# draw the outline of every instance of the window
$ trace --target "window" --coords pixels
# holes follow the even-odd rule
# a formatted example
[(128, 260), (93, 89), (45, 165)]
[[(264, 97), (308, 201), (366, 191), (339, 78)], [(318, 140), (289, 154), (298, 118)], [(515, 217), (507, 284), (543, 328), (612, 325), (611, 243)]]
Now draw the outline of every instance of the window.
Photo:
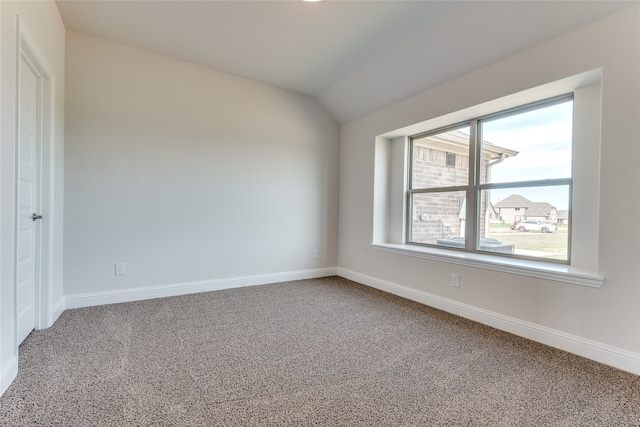
[[(488, 252), (519, 258), (541, 259), (568, 264), (570, 259), (573, 118), (573, 96), (564, 96), (476, 118), (453, 126), (442, 128), (410, 137), (408, 190), (407, 195), (407, 243), (449, 248), (474, 252)], [(568, 211), (568, 221), (559, 223), (558, 212)]]
[[(599, 271), (600, 166), (602, 115), (602, 70), (594, 69), (509, 94), (497, 93), (495, 98), (479, 104), (466, 103), (465, 95), (452, 90), (451, 96), (461, 97), (460, 109), (450, 112), (437, 106), (424, 120), (375, 135), (371, 249), (393, 254), (586, 286), (601, 287), (604, 279)], [(414, 141), (456, 129), (467, 136), (463, 144), (457, 134), (448, 135), (448, 145), (442, 147), (443, 152), (456, 153), (456, 168), (446, 168), (446, 157), (438, 162), (449, 180), (466, 167), (465, 179), (461, 183), (441, 184), (430, 182), (411, 186)], [(533, 116), (524, 113), (538, 113), (549, 124), (556, 123), (556, 135), (565, 134), (564, 143), (557, 139), (526, 145), (527, 137), (535, 136), (536, 128), (525, 124)], [(449, 204), (449, 209), (459, 205), (458, 214), (438, 218), (439, 213), (434, 204), (412, 206), (413, 198), (426, 199), (447, 191), (455, 198), (460, 190), (464, 196)], [(489, 180), (470, 179), (469, 165), (480, 171), (475, 165), (489, 155), (492, 147), (499, 151), (508, 149), (518, 153), (508, 157), (505, 150), (502, 162), (491, 166)], [(531, 209), (532, 202), (552, 205), (556, 209), (557, 221), (553, 220), (554, 211), (550, 209), (549, 222), (558, 230), (546, 233)], [(566, 120), (557, 121), (546, 107), (566, 107)], [(509, 120), (522, 123), (520, 134), (503, 132)], [(484, 216), (473, 212), (472, 196), (477, 210), (485, 200), (491, 201)], [(533, 243), (555, 243), (541, 238), (560, 239), (560, 249), (539, 245), (531, 247)], [(508, 196), (516, 194), (528, 201), (528, 205), (505, 202)], [(413, 226), (424, 228), (422, 237), (412, 235)], [(511, 230), (511, 218), (525, 229)], [(473, 128), (478, 141), (488, 141), (485, 147), (471, 138)], [(423, 162), (431, 161), (422, 149)], [(509, 250), (509, 244), (513, 245), (513, 253), (498, 252)], [(523, 178), (510, 172), (526, 172)], [(479, 150), (479, 155), (471, 146), (472, 141)], [(428, 143), (436, 146), (442, 140)]]
[(455, 167), (456, 165), (456, 154), (447, 152), (446, 157), (446, 165), (450, 167)]

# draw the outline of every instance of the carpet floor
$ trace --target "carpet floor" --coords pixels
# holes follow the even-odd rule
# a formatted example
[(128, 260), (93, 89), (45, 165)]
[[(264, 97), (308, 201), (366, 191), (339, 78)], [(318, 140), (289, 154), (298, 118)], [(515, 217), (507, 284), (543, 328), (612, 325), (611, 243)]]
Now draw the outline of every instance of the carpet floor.
[(65, 311), (50, 329), (33, 332), (20, 346), (19, 376), (0, 399), (0, 426), (494, 426), (640, 426), (640, 377), (339, 278), (330, 277)]

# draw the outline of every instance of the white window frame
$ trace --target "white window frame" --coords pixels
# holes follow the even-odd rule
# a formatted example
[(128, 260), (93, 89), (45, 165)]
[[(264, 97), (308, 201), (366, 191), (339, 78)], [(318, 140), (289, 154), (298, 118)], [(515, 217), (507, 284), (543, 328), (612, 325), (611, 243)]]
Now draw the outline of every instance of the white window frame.
[[(528, 89), (477, 105), (378, 135), (375, 140), (373, 227), (370, 249), (394, 254), (431, 260), (592, 287), (601, 287), (605, 280), (598, 269), (600, 154), (601, 122), (601, 69), (596, 69)], [(574, 212), (582, 212), (579, 216), (572, 218), (571, 253), (571, 264), (561, 264), (540, 260), (520, 259), (503, 257), (488, 253), (477, 253), (408, 244), (406, 237), (407, 205), (406, 201), (409, 136), (463, 122), (520, 106), (572, 93), (574, 97), (574, 138), (576, 142), (572, 155), (572, 170), (573, 186), (571, 194), (571, 206)]]
[[(471, 236), (465, 240), (465, 247), (460, 249), (450, 248), (453, 250), (484, 253), (489, 252), (480, 250), (481, 224), (480, 200), (482, 190), (531, 187), (537, 187), (568, 186), (570, 195), (572, 191), (573, 181), (572, 177), (540, 180), (514, 181), (495, 183), (481, 183), (482, 140), (480, 128), (484, 120), (505, 117), (554, 105), (570, 100), (573, 102), (573, 93), (570, 93), (505, 110), (469, 120), (465, 122), (453, 124), (447, 127), (409, 136), (409, 148), (407, 152), (409, 167), (407, 171), (407, 199), (406, 240), (408, 244), (432, 247), (438, 247), (437, 245), (412, 241), (412, 208), (413, 194), (428, 194), (442, 192), (466, 192), (466, 207), (464, 236)], [(412, 188), (413, 172), (413, 157), (415, 140), (468, 126), (470, 130), (469, 141), (469, 173), (466, 185), (446, 186), (435, 186), (423, 188)], [(571, 219), (568, 225), (568, 235), (567, 260), (557, 260), (513, 254), (499, 253), (492, 253), (492, 255), (535, 260), (542, 260), (553, 263), (570, 264), (571, 258)], [(570, 220), (572, 210), (569, 204), (569, 214)]]

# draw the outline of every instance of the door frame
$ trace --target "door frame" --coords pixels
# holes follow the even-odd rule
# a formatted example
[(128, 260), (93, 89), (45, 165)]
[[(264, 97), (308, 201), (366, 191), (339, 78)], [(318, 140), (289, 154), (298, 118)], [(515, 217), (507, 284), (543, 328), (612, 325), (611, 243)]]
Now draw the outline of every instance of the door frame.
[(13, 285), (14, 305), (14, 337), (16, 349), (19, 344), (17, 338), (17, 222), (19, 181), (18, 172), (19, 153), (18, 140), (20, 106), (20, 74), (21, 58), (26, 63), (37, 78), (37, 112), (36, 125), (37, 129), (36, 148), (37, 161), (36, 170), (36, 203), (43, 218), (36, 226), (36, 237), (35, 254), (36, 272), (34, 279), (35, 329), (42, 329), (51, 326), (54, 320), (53, 293), (53, 233), (54, 195), (53, 188), (55, 125), (55, 76), (50, 66), (25, 25), (18, 15), (17, 20), (16, 95), (15, 166), (14, 230), (14, 281)]

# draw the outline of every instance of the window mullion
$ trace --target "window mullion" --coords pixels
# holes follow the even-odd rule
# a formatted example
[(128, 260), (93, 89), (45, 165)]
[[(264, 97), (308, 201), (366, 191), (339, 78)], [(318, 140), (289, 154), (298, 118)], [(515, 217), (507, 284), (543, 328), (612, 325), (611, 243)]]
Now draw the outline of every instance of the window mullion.
[(462, 186), (438, 187), (428, 188), (414, 189), (408, 190), (408, 194), (416, 194), (433, 193), (446, 192), (463, 191), (467, 191), (469, 186), (466, 185)]
[(568, 178), (546, 179), (542, 180), (522, 181), (518, 181), (495, 183), (489, 183), (479, 184), (476, 186), (478, 190), (505, 189), (512, 188), (545, 187), (549, 187), (563, 185), (572, 185), (572, 178)]
[(412, 190), (414, 186), (413, 180), (414, 150), (414, 138), (410, 138), (409, 149), (408, 173), (406, 182), (407, 186), (407, 191), (405, 195), (406, 210), (405, 214), (406, 228), (406, 232), (404, 238), (406, 242), (412, 241), (413, 225), (412, 219), (413, 207), (413, 199)]
[(480, 169), (479, 158), (479, 151), (481, 147), (479, 143), (478, 133), (478, 120), (471, 120), (470, 125), (469, 158), (469, 169), (468, 178), (469, 184), (466, 197), (467, 197), (465, 219), (465, 249), (470, 251), (475, 249), (477, 238), (477, 193), (476, 186), (479, 181), (478, 174)]

